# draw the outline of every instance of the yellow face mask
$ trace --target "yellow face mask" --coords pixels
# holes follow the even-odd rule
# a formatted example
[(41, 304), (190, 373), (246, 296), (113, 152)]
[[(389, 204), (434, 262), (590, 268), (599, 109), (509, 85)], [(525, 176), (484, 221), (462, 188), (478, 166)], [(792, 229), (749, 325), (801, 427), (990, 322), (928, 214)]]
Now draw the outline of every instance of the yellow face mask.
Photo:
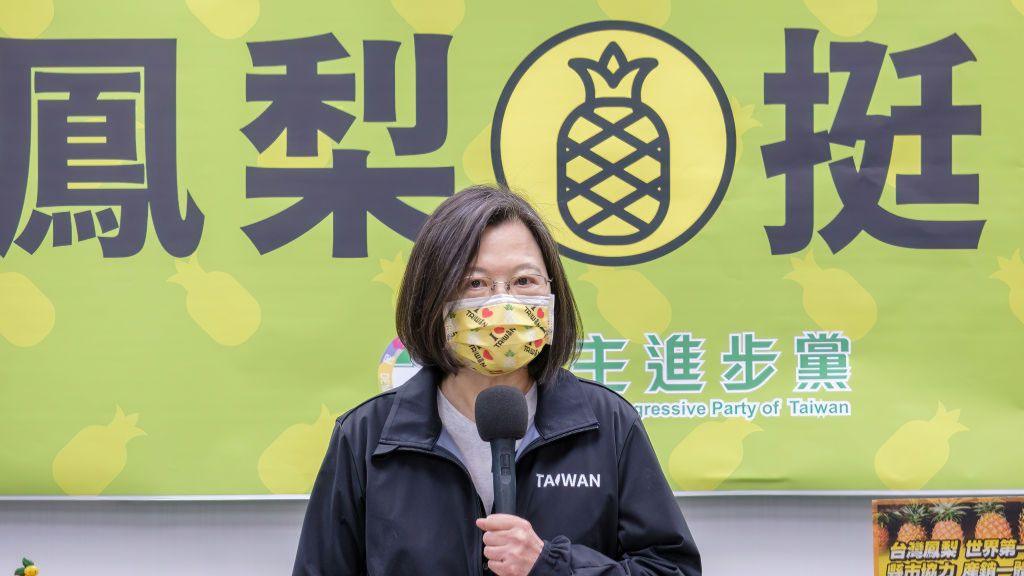
[(534, 296), (516, 296), (505, 294), (470, 298), (449, 302), (446, 307), (445, 328), (447, 341), (452, 350), (473, 369), (485, 375), (497, 375), (511, 372), (525, 365), (539, 354), (544, 345), (550, 342), (553, 326), (554, 295)]

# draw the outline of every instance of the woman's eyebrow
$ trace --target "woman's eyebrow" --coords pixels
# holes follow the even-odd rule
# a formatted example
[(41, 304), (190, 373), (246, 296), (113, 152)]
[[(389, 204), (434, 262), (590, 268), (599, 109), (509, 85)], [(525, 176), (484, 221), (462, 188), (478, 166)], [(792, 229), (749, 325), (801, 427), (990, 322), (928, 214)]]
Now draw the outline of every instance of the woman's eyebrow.
[[(514, 274), (520, 272), (525, 269), (532, 270), (540, 274), (541, 269), (538, 265), (531, 263), (525, 263), (516, 267), (513, 271)], [(488, 270), (478, 267), (470, 267), (467, 272), (471, 274), (474, 273), (489, 274)]]

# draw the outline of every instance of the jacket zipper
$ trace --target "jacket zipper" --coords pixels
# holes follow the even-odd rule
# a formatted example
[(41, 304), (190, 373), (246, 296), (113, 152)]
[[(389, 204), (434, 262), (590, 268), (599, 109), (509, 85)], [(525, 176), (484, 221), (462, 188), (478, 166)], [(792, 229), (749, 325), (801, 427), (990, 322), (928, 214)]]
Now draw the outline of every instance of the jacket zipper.
[[(463, 463), (443, 448), (439, 448), (435, 451), (407, 446), (397, 446), (397, 450), (404, 450), (432, 455), (448, 461), (454, 464), (462, 470), (469, 481), (477, 504), (477, 518), (482, 518), (486, 516), (482, 500), (477, 492), (470, 473)], [(483, 576), (483, 551), (482, 536), (475, 539), (475, 555), (476, 561), (471, 564), (476, 564), (478, 576)]]
[[(473, 488), (477, 505), (478, 518), (486, 517), (486, 512), (483, 507), (483, 503), (473, 484), (471, 475), (463, 463), (442, 447), (435, 451), (400, 445), (395, 449), (422, 453), (432, 455), (448, 461), (459, 467), (463, 472)], [(598, 424), (594, 423), (583, 427), (568, 430), (548, 438), (539, 437), (526, 446), (516, 459), (516, 463), (523, 457), (542, 446), (571, 435), (598, 428)], [(475, 556), (478, 576), (483, 576), (483, 549), (482, 538), (475, 538)]]

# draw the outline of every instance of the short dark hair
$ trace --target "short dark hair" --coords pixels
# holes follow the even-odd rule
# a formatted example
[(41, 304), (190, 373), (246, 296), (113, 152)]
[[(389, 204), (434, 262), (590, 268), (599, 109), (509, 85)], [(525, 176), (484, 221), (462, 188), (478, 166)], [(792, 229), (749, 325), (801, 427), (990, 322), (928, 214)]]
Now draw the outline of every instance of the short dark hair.
[(538, 383), (554, 382), (560, 367), (577, 359), (580, 353), (578, 339), (582, 321), (559, 257), (557, 245), (542, 218), (523, 197), (502, 186), (477, 185), (464, 189), (441, 203), (426, 220), (413, 247), (399, 291), (396, 314), (397, 333), (413, 360), (423, 366), (436, 366), (447, 374), (455, 374), (463, 365), (447, 347), (444, 329), (444, 303), (458, 297), (461, 282), (477, 253), (482, 233), (489, 226), (517, 220), (529, 229), (540, 248), (551, 282), (551, 289), (554, 295), (554, 329), (551, 340), (527, 366), (530, 376)]

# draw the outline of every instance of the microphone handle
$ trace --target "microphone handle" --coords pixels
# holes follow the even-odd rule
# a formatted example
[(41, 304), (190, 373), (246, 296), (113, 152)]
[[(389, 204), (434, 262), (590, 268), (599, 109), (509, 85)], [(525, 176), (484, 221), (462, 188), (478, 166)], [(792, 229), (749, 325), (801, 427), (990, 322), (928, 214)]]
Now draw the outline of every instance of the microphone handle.
[(516, 514), (515, 442), (516, 440), (509, 438), (491, 440), (492, 464), (492, 470), (494, 493), (493, 513)]

